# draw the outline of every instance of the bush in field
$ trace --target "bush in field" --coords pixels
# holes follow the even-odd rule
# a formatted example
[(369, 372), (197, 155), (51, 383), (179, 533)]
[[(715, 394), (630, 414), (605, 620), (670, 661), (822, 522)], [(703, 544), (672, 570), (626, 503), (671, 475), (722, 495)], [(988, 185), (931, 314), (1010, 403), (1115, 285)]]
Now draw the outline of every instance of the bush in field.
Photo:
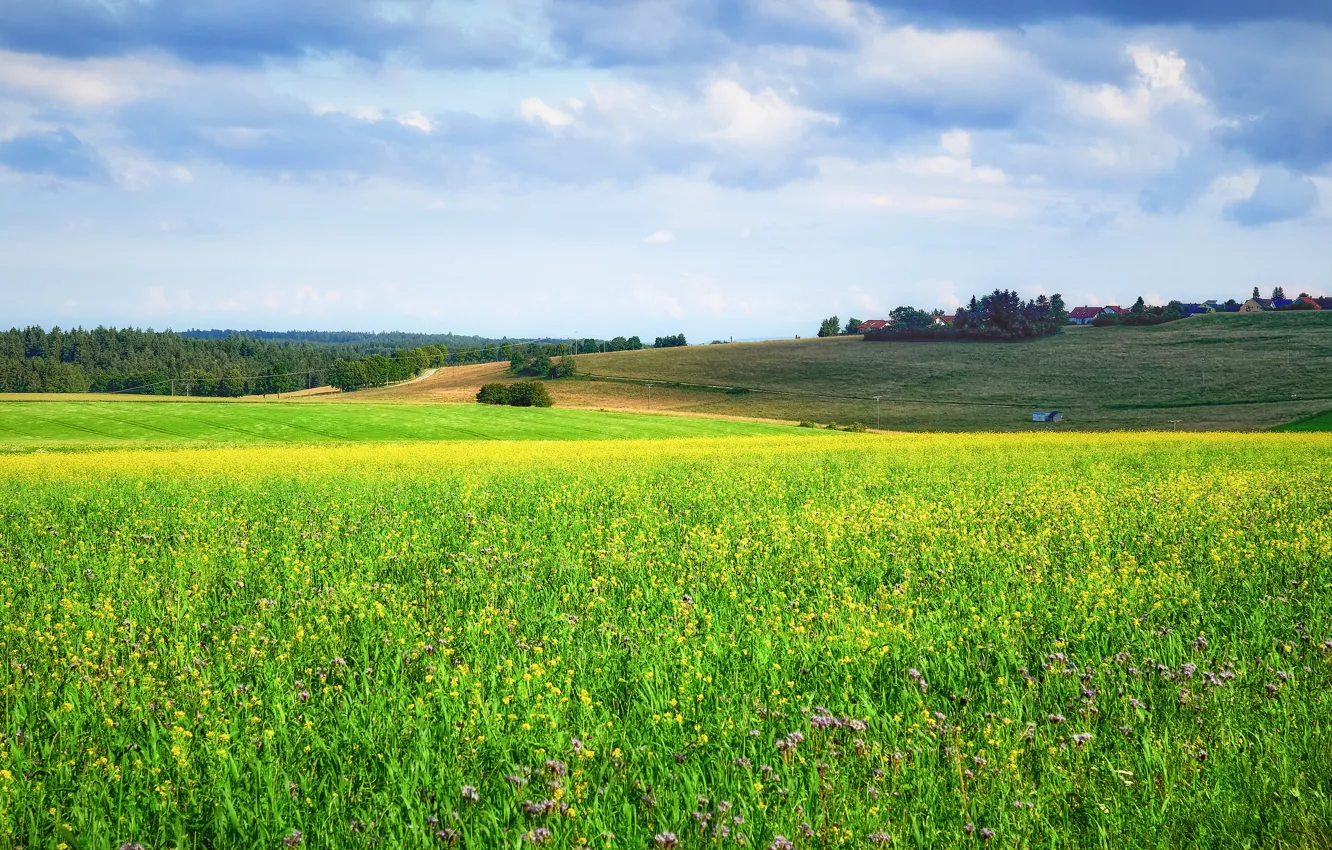
[(482, 386), (476, 396), (479, 404), (506, 405), (510, 403), (510, 389), (508, 385), (501, 383), (489, 383)]
[(534, 381), (525, 381), (516, 383), (508, 387), (509, 405), (523, 407), (553, 407), (553, 401), (544, 384)]

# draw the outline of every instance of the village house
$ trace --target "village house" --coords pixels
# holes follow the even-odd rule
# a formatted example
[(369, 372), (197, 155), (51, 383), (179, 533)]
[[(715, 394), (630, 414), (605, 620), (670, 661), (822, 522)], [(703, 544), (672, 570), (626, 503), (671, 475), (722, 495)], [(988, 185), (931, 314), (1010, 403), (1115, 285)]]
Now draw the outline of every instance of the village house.
[(880, 330), (888, 326), (888, 320), (867, 320), (859, 324), (856, 329), (858, 333), (865, 333), (869, 331)]
[(1263, 307), (1257, 299), (1250, 298), (1241, 305), (1238, 312), (1243, 313), (1258, 313), (1263, 312)]
[(1073, 308), (1068, 314), (1069, 321), (1078, 325), (1090, 325), (1096, 317), (1101, 314), (1103, 308), (1097, 307), (1082, 306)]
[(1295, 303), (1301, 303), (1309, 305), (1315, 310), (1322, 310), (1322, 307), (1316, 299), (1308, 296), (1304, 296), (1297, 299)]

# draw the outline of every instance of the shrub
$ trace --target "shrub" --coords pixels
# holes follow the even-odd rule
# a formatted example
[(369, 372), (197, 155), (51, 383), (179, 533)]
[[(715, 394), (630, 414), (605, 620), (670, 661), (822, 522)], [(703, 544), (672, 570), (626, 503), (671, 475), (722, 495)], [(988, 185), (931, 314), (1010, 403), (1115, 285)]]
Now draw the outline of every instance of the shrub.
[(553, 407), (553, 401), (544, 384), (534, 381), (525, 381), (516, 383), (508, 387), (510, 405), (522, 407)]
[(857, 433), (862, 433), (868, 431), (867, 426), (859, 422), (855, 422), (846, 426), (843, 430), (848, 432)]
[(801, 421), (797, 427), (804, 428), (817, 428), (819, 427), (816, 423), (809, 421)]
[(508, 385), (501, 383), (489, 383), (483, 385), (477, 395), (477, 401), (482, 404), (503, 405), (510, 403), (510, 389)]

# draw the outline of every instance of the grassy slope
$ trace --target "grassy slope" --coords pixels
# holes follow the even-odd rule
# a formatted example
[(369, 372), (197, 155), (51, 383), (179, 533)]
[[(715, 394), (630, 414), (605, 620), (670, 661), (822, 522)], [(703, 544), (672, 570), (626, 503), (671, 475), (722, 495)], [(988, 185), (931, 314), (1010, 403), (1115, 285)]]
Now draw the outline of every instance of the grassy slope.
[(1279, 426), (1274, 430), (1294, 432), (1321, 432), (1332, 431), (1332, 409), (1317, 415)]
[(650, 416), (580, 410), (501, 408), (482, 406), (438, 406), (371, 404), (141, 404), (90, 402), (0, 402), (0, 447), (23, 448), (70, 446), (137, 446), (220, 444), (294, 444), (420, 440), (560, 440), (723, 436), (785, 433), (790, 430), (772, 425), (693, 418)]
[[(1332, 313), (1309, 313), (1203, 316), (1156, 328), (1072, 329), (1056, 338), (1016, 344), (942, 343), (865, 343), (859, 337), (708, 346), (582, 356), (579, 371), (598, 375), (741, 387), (804, 394), (787, 396), (756, 392), (743, 395), (670, 389), (656, 393), (658, 407), (780, 419), (874, 423), (874, 401), (809, 396), (882, 396), (881, 427), (904, 429), (1030, 429), (1030, 410), (1055, 407), (1067, 415), (1061, 428), (1168, 428), (1176, 418), (1180, 429), (1262, 429), (1332, 408)], [(620, 391), (627, 400), (643, 398), (641, 386), (626, 386)]]

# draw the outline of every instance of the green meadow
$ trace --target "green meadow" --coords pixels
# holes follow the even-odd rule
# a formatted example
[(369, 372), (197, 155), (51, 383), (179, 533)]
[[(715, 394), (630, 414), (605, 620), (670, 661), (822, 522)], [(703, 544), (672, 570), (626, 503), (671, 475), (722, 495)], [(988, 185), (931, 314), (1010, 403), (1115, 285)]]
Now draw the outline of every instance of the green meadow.
[(369, 442), (477, 440), (588, 440), (771, 435), (790, 432), (790, 428), (767, 424), (692, 417), (646, 415), (588, 410), (497, 407), (477, 405), (426, 405), (295, 403), (0, 402), (0, 447), (8, 449), (358, 443)]
[(1326, 435), (850, 435), (812, 440), (789, 428), (783, 437), (749, 439), (430, 443), (10, 454), (0, 460), (0, 848), (184, 850), (593, 847), (632, 850), (825, 850), (829, 848), (1327, 848), (1332, 825), (1332, 446)]

